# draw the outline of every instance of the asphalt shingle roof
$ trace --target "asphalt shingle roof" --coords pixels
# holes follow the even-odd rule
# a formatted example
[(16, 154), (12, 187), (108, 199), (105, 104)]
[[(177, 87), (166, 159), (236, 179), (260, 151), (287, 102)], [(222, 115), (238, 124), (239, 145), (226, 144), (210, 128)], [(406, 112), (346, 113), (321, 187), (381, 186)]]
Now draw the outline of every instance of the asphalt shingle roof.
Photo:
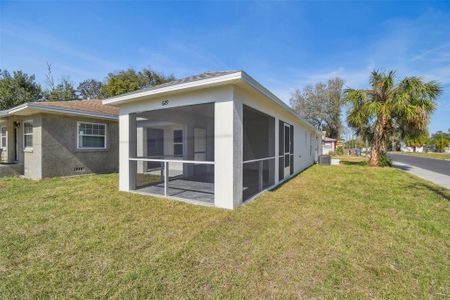
[(118, 116), (119, 112), (119, 108), (114, 106), (102, 104), (102, 100), (96, 99), (91, 100), (82, 100), (60, 101), (52, 101), (36, 102), (32, 102), (33, 105), (41, 106), (46, 107), (55, 107), (88, 112), (100, 113)]
[[(228, 70), (226, 71), (211, 71), (191, 76), (186, 77), (181, 79), (175, 80), (169, 82), (154, 86), (147, 87), (134, 91), (126, 93), (119, 95), (116, 97), (120, 96), (129, 95), (142, 92), (154, 90), (166, 87), (173, 86), (181, 84), (188, 83), (211, 78), (218, 77), (234, 73), (239, 72), (239, 70)], [(115, 97), (110, 97), (113, 98)]]

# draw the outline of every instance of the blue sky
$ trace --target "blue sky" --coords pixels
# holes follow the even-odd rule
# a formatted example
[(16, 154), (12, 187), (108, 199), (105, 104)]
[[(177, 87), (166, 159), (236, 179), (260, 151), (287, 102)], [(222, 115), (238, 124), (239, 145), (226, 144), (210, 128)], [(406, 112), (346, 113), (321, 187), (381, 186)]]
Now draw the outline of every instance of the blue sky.
[(375, 69), (385, 70), (396, 69), (399, 76), (419, 75), (428, 80), (439, 80), (445, 91), (438, 101), (438, 108), (432, 117), (430, 128), (431, 132), (450, 129), (450, 4), (445, 2), (324, 2), (121, 2), (115, 1), (79, 2), (0, 2), (0, 68), (12, 71), (20, 69), (36, 75), (38, 81), (43, 84), (46, 71), (46, 62), (52, 63), (55, 78), (67, 77), (75, 84), (86, 78), (104, 79), (107, 73), (129, 67), (141, 68), (147, 67), (180, 77), (213, 70), (243, 69), (288, 103), (293, 90), (336, 76), (342, 77), (348, 87), (367, 87), (370, 72)]

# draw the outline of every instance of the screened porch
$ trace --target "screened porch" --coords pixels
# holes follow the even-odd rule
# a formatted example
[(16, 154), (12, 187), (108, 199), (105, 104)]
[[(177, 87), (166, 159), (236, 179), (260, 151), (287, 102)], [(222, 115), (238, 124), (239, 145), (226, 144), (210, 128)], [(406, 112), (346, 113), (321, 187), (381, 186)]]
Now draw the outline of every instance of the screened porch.
[(135, 192), (154, 195), (159, 195), (197, 202), (201, 204), (214, 204), (214, 103), (202, 104), (147, 111), (136, 114), (136, 156), (130, 158), (130, 162), (136, 163)]

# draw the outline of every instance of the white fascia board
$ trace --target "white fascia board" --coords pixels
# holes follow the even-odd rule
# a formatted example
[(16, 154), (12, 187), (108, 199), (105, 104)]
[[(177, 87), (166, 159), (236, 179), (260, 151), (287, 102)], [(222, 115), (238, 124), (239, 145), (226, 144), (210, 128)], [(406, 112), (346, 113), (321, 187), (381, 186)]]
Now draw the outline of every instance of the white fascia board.
[(221, 76), (190, 82), (178, 84), (171, 86), (164, 87), (152, 90), (132, 93), (121, 96), (114, 97), (103, 100), (103, 104), (115, 105), (119, 105), (139, 98), (159, 95), (176, 92), (179, 92), (191, 89), (197, 89), (203, 87), (209, 87), (233, 83), (239, 81), (242, 77), (241, 78), (242, 71), (237, 72)]
[(117, 121), (119, 116), (108, 114), (98, 113), (71, 109), (58, 107), (49, 106), (41, 105), (34, 105), (31, 103), (27, 103), (14, 107), (8, 110), (0, 112), (0, 116), (3, 117), (9, 116), (25, 110), (30, 109), (40, 111), (53, 113), (57, 113), (81, 116), (96, 118), (113, 120)]
[(120, 105), (141, 98), (162, 95), (170, 93), (180, 92), (192, 89), (198, 89), (204, 87), (211, 87), (219, 85), (231, 84), (243, 81), (283, 108), (295, 117), (300, 120), (300, 122), (321, 137), (322, 133), (307, 121), (302, 118), (285, 103), (271, 92), (242, 70), (234, 73), (216, 77), (185, 83), (173, 85), (173, 86), (164, 87), (152, 90), (133, 93), (114, 97), (103, 100), (103, 104), (114, 105)]
[(316, 133), (316, 134), (320, 135), (323, 134), (307, 121), (301, 117), (284, 102), (254, 79), (246, 73), (242, 71), (242, 79), (248, 84), (268, 98), (270, 99), (290, 113), (295, 117), (300, 120), (302, 124), (308, 127)]
[(5, 116), (14, 114), (14, 113), (22, 110), (26, 108), (27, 108), (28, 104), (29, 103), (25, 103), (20, 105), (19, 105), (15, 107), (11, 108), (7, 110), (1, 111), (3, 112)]

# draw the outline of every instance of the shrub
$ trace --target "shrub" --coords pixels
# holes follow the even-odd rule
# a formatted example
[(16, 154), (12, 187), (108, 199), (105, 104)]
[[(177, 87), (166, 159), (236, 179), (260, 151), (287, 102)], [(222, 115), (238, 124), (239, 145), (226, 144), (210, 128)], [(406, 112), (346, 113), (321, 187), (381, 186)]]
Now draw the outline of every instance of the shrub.
[(343, 155), (344, 153), (343, 147), (341, 146), (340, 146), (336, 148), (336, 154), (339, 155)]
[(382, 167), (388, 167), (392, 166), (391, 160), (388, 158), (386, 153), (383, 153), (380, 157), (379, 162), (379, 166)]

